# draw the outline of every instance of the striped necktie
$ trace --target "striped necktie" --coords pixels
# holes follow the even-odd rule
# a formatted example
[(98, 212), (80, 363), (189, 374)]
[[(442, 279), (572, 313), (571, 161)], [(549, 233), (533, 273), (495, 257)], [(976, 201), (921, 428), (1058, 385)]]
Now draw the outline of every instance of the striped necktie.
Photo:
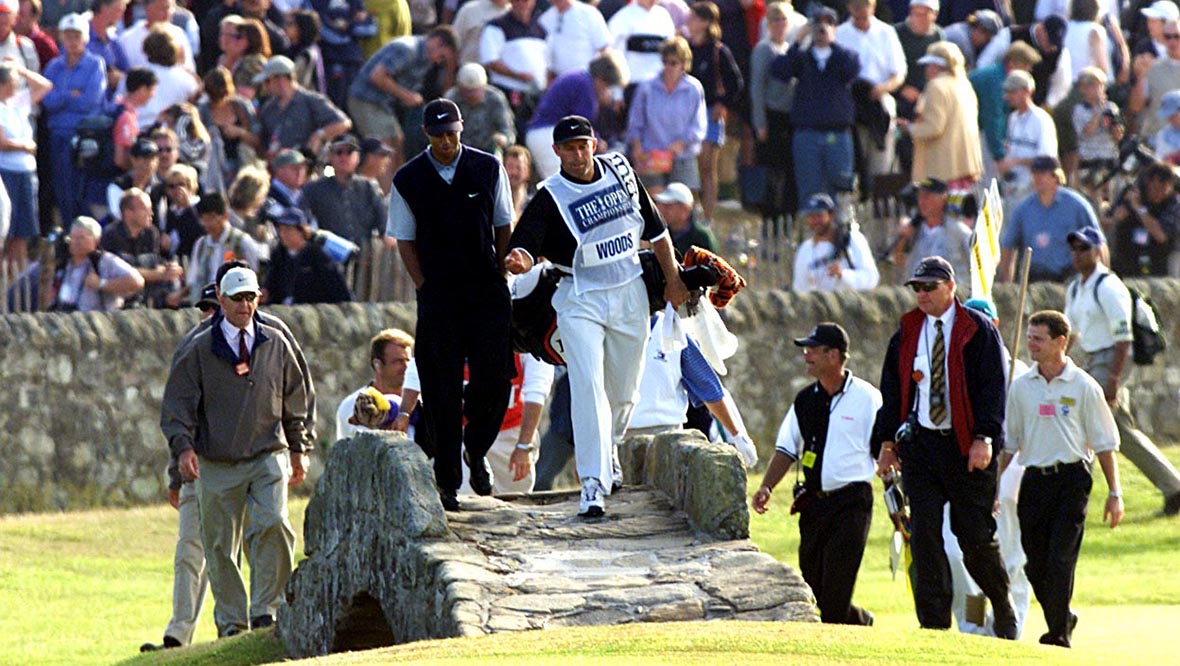
[(936, 320), (933, 347), (931, 358), (931, 393), (929, 401), (929, 414), (932, 424), (937, 427), (941, 425), (946, 418), (946, 412), (945, 395), (946, 391), (945, 378), (945, 345), (942, 330), (943, 324), (942, 320)]

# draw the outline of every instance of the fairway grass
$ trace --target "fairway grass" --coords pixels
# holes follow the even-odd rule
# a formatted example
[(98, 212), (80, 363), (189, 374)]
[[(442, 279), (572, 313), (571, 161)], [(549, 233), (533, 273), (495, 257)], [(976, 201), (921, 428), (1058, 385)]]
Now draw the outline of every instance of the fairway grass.
[[(1161, 497), (1135, 469), (1121, 459), (1128, 518), (1116, 531), (1101, 524), (1100, 501), (1092, 501), (1076, 584), (1075, 606), (1081, 618), (1072, 652), (1035, 645), (1045, 626), (1039, 607), (1033, 603), (1024, 637), (1019, 645), (947, 632), (919, 632), (906, 584), (890, 578), (886, 540), (891, 529), (879, 496), (868, 546), (854, 600), (877, 615), (874, 628), (736, 622), (634, 625), (495, 635), (483, 638), (425, 642), (315, 660), (315, 664), (354, 664), (410, 660), (423, 663), (517, 664), (599, 664), (604, 656), (614, 664), (710, 664), (971, 663), (1173, 664), (1180, 653), (1180, 518), (1158, 517)], [(138, 656), (140, 643), (160, 641), (169, 616), (176, 512), (165, 505), (135, 509), (0, 517), (0, 664), (214, 664), (230, 666), (280, 660), (283, 651), (270, 631), (213, 643), (212, 599), (207, 603), (192, 649)], [(789, 484), (774, 495), (769, 514), (751, 517), (752, 538), (762, 549), (794, 567), (798, 538), (796, 518), (787, 515)], [(292, 522), (300, 536), (306, 500), (291, 501)], [(1105, 496), (1105, 482), (1095, 479), (1094, 498)], [(1180, 463), (1180, 447), (1168, 447), (1166, 454)]]

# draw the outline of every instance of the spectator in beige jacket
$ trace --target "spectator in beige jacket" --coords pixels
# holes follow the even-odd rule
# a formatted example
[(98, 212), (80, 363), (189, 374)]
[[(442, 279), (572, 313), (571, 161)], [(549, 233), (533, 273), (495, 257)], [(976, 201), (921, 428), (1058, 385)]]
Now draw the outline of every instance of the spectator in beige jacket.
[(964, 189), (979, 180), (983, 169), (978, 120), (978, 100), (964, 72), (964, 57), (957, 46), (947, 41), (940, 41), (931, 45), (918, 63), (926, 68), (927, 84), (917, 103), (918, 118), (910, 122), (898, 121), (912, 135), (914, 144), (913, 181), (935, 178), (945, 182), (954, 190)]

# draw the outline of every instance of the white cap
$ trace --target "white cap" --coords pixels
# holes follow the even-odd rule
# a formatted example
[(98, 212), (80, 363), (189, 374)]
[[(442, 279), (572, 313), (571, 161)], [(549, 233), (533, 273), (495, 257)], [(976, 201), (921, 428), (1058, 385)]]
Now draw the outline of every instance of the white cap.
[(1166, 21), (1175, 21), (1180, 20), (1180, 8), (1171, 0), (1158, 0), (1149, 6), (1139, 11), (1146, 17)]
[(917, 60), (917, 65), (935, 65), (943, 68), (947, 68), (947, 61), (943, 58), (936, 55), (928, 54), (921, 57)]
[(71, 222), (71, 230), (76, 227), (80, 227), (86, 229), (96, 240), (101, 238), (102, 234), (102, 227), (93, 217), (85, 216), (78, 216)]
[(249, 292), (260, 294), (260, 289), (256, 274), (251, 268), (237, 267), (226, 272), (220, 283), (220, 293), (228, 298), (240, 293)]
[(18, 13), (18, 0), (0, 0), (0, 13), (8, 13), (14, 15)]
[(84, 41), (88, 42), (90, 29), (89, 22), (83, 14), (75, 13), (65, 15), (61, 18), (58, 24), (58, 31), (63, 32), (69, 30), (80, 32)]
[(675, 182), (668, 185), (666, 189), (654, 195), (653, 198), (658, 203), (670, 204), (674, 203), (692, 206), (694, 201), (693, 195), (690, 189), (685, 185), (679, 182)]
[(937, 13), (940, 9), (940, 4), (939, 0), (911, 0), (909, 4), (911, 8), (915, 6), (920, 6), (928, 8)]
[(468, 63), (459, 68), (456, 75), (456, 84), (465, 88), (481, 88), (487, 85), (488, 81), (485, 69), (479, 63)]

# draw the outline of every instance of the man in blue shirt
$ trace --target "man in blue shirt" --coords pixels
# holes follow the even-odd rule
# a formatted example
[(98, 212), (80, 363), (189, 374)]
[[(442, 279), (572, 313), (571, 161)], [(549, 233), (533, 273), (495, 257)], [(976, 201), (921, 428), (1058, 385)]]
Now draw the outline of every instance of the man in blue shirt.
[(1001, 259), (998, 275), (1000, 282), (1009, 282), (1013, 279), (1016, 255), (1024, 247), (1032, 247), (1029, 281), (1050, 281), (1063, 282), (1073, 274), (1068, 244), (1065, 240), (1069, 233), (1084, 227), (1094, 227), (1101, 234), (1096, 214), (1086, 199), (1072, 189), (1064, 187), (1065, 177), (1057, 158), (1052, 156), (1035, 157), (1030, 167), (1034, 192), (1016, 206), (1001, 233)]

